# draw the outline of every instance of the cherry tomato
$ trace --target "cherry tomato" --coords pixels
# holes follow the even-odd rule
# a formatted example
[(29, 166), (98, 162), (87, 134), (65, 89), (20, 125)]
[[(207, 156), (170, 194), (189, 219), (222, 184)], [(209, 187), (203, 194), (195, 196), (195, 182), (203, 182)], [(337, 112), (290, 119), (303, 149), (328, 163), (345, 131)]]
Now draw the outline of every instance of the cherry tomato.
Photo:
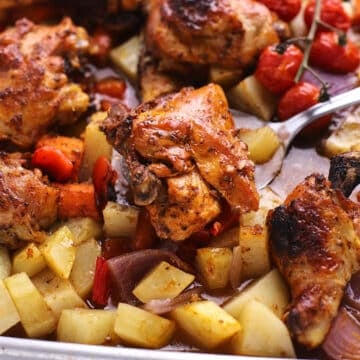
[(63, 152), (56, 148), (51, 146), (43, 146), (36, 149), (32, 157), (32, 165), (42, 170), (54, 180), (58, 182), (64, 182), (69, 181), (71, 177), (73, 172), (73, 164), (66, 156)]
[(348, 73), (356, 70), (360, 62), (360, 53), (358, 48), (351, 40), (347, 39), (344, 45), (339, 44), (339, 36), (334, 32), (321, 32), (317, 34), (312, 46), (310, 56), (310, 60), (311, 64), (322, 68), (327, 71), (337, 73)]
[[(351, 24), (351, 19), (345, 11), (341, 0), (321, 0), (321, 15), (320, 17), (322, 21), (336, 28), (341, 30), (346, 31), (350, 28)], [(306, 25), (310, 28), (313, 20), (315, 9), (315, 0), (311, 0), (308, 4), (305, 9), (304, 18)], [(328, 29), (322, 26), (319, 26), (318, 30), (326, 31)]]
[(126, 89), (126, 84), (124, 80), (113, 78), (106, 78), (96, 83), (95, 88), (96, 92), (115, 98), (119, 99), (123, 99), (124, 93)]
[[(316, 86), (307, 82), (299, 82), (288, 90), (282, 97), (280, 100), (278, 108), (278, 118), (283, 121), (309, 108), (319, 102), (321, 90)], [(319, 119), (304, 129), (300, 134), (304, 138), (314, 137), (327, 128), (331, 120), (331, 116), (326, 116)]]
[(95, 56), (101, 63), (106, 62), (112, 46), (112, 41), (111, 36), (103, 29), (99, 28), (97, 29), (96, 29), (91, 39), (91, 44), (92, 44), (94, 48)]
[(283, 20), (287, 22), (291, 21), (298, 13), (300, 11), (301, 7), (301, 0), (260, 0), (260, 2), (267, 6), (270, 10), (274, 12)]
[(301, 50), (294, 45), (288, 45), (283, 53), (282, 52), (281, 45), (271, 45), (264, 49), (260, 56), (255, 73), (256, 78), (270, 91), (277, 94), (284, 92), (294, 84), (294, 79), (303, 59), (303, 54)]

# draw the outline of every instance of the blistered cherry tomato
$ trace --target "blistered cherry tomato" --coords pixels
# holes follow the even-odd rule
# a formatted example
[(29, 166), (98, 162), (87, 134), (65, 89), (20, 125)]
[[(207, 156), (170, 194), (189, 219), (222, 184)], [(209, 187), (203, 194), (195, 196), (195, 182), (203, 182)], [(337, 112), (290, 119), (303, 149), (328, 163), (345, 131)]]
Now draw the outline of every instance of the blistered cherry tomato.
[(285, 51), (281, 51), (281, 45), (271, 45), (264, 49), (260, 56), (255, 73), (256, 78), (270, 91), (277, 94), (284, 92), (294, 84), (294, 79), (303, 59), (303, 54), (301, 50), (293, 44), (286, 47)]
[(287, 22), (291, 21), (298, 13), (300, 11), (301, 7), (301, 0), (260, 0), (260, 2), (267, 6), (270, 10), (274, 12), (283, 20)]
[(112, 45), (112, 40), (110, 34), (103, 29), (99, 28), (97, 29), (96, 29), (91, 39), (91, 44), (92, 44), (94, 48), (95, 56), (100, 62), (105, 62), (107, 59), (111, 49)]
[(96, 83), (95, 88), (96, 92), (118, 99), (122, 99), (124, 95), (126, 88), (126, 84), (124, 80), (110, 77), (111, 78), (106, 78)]
[[(345, 11), (341, 0), (321, 0), (321, 15), (320, 17), (322, 21), (336, 28), (341, 30), (346, 31), (350, 28), (351, 24), (351, 19)], [(315, 9), (315, 0), (311, 0), (308, 4), (305, 9), (304, 18), (306, 25), (310, 28), (313, 20)], [(319, 26), (318, 30), (329, 30), (322, 26)]]
[[(320, 98), (320, 89), (316, 86), (307, 82), (299, 82), (288, 90), (282, 97), (280, 100), (278, 108), (278, 118), (282, 121), (286, 120), (318, 103)], [(310, 138), (316, 136), (327, 128), (331, 120), (331, 116), (326, 116), (319, 119), (301, 131), (300, 135), (304, 138)]]
[(358, 47), (350, 40), (346, 38), (344, 45), (339, 44), (339, 36), (334, 32), (321, 32), (317, 34), (312, 46), (310, 56), (310, 60), (311, 64), (322, 68), (327, 71), (337, 73), (348, 73), (356, 70), (360, 62), (360, 53)]
[(71, 177), (73, 172), (73, 164), (66, 156), (63, 152), (56, 148), (51, 146), (43, 146), (36, 149), (32, 157), (32, 165), (42, 170), (50, 177), (54, 180), (58, 182), (64, 182), (69, 181)]

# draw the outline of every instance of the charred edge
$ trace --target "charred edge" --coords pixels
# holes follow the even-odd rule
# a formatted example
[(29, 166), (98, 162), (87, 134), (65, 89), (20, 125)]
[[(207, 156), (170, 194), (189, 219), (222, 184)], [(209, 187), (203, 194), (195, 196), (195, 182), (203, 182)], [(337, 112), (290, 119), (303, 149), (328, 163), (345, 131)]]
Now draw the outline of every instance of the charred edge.
[(345, 196), (349, 196), (353, 190), (360, 182), (360, 152), (351, 152), (339, 155), (332, 158), (330, 164), (329, 176), (328, 177), (332, 184), (333, 188), (341, 190)]

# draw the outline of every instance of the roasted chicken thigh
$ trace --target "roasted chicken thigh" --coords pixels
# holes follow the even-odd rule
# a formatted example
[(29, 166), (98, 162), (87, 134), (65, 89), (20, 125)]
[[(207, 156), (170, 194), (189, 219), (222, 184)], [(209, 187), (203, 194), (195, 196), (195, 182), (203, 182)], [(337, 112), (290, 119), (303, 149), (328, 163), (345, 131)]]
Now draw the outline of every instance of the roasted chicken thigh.
[(48, 185), (46, 181), (39, 170), (32, 171), (22, 167), (26, 161), (22, 159), (20, 154), (6, 154), (2, 153), (0, 156), (0, 244), (5, 244), (11, 247), (17, 247), (19, 241), (36, 241), (41, 242), (44, 238), (44, 233), (39, 230), (47, 228), (57, 220), (58, 190)]
[(87, 34), (84, 29), (74, 26), (69, 18), (65, 18), (62, 22), (55, 26), (36, 25), (25, 19), (19, 20), (14, 27), (8, 29), (0, 34), (0, 141), (10, 142), (24, 149), (32, 146), (40, 136), (44, 134), (50, 126), (56, 122), (61, 125), (73, 122), (87, 109), (89, 102), (88, 94), (84, 93), (79, 85), (70, 82), (65, 71), (65, 57), (72, 66), (79, 66), (79, 53), (88, 51), (89, 43)]
[(343, 294), (344, 289), (352, 274), (359, 269), (360, 249), (360, 239), (353, 222), (359, 214), (359, 206), (349, 200), (338, 190), (332, 189), (330, 182), (320, 175), (313, 175), (308, 177), (289, 194), (283, 206), (278, 207), (269, 213), (268, 220), (271, 242), (271, 252), (276, 265), (287, 281), (290, 287), (293, 299), (286, 317), (287, 324), (292, 335), (297, 341), (310, 348), (314, 348), (322, 343), (338, 310)]
[(247, 147), (234, 134), (234, 125), (223, 91), (219, 86), (211, 84), (196, 90), (186, 88), (178, 93), (159, 98), (152, 102), (146, 103), (129, 113), (114, 107), (103, 127), (108, 139), (125, 157), (129, 168), (135, 204), (147, 207), (153, 225), (159, 237), (175, 240), (182, 240), (201, 229), (220, 213), (219, 197), (223, 197), (232, 207), (239, 207), (244, 212), (258, 208), (258, 196), (254, 182), (254, 165), (248, 158)]
[(197, 0), (150, 0), (149, 15), (145, 33), (147, 44), (157, 57), (167, 58), (175, 61), (193, 64), (212, 65), (229, 68), (245, 67), (252, 63), (261, 50), (268, 45), (277, 41), (277, 35), (272, 25), (273, 20), (270, 11), (262, 4), (252, 0)]

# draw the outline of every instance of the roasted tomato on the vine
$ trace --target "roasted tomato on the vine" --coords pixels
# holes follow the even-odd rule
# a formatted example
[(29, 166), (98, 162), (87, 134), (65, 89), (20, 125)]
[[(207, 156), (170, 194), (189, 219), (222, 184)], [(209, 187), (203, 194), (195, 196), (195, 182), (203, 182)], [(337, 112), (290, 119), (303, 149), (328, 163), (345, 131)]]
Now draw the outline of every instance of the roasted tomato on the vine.
[[(280, 100), (278, 107), (278, 117), (282, 122), (316, 104), (320, 101), (321, 93), (321, 89), (313, 84), (306, 82), (299, 82), (287, 91)], [(317, 135), (327, 128), (331, 120), (331, 116), (324, 116), (302, 130), (300, 134), (305, 138), (309, 138)]]
[(350, 39), (345, 39), (343, 45), (337, 33), (333, 32), (321, 32), (317, 34), (312, 46), (310, 56), (310, 60), (311, 64), (322, 68), (327, 71), (337, 73), (348, 73), (356, 70), (360, 62), (360, 53), (358, 48)]
[(274, 12), (283, 20), (287, 22), (291, 21), (298, 13), (300, 11), (301, 7), (301, 0), (260, 0), (260, 2), (267, 6), (270, 10)]
[[(346, 12), (342, 4), (342, 0), (321, 0), (321, 21), (341, 30), (346, 31), (350, 28), (351, 24), (351, 20), (349, 16)], [(306, 25), (310, 28), (313, 21), (314, 14), (315, 10), (315, 0), (311, 0), (308, 4), (305, 9), (304, 18)], [(321, 25), (318, 28), (318, 30), (329, 30)]]
[(293, 85), (294, 85), (294, 79), (303, 59), (303, 53), (299, 48), (292, 44), (288, 46), (284, 44), (277, 45), (271, 45), (264, 49), (260, 56), (255, 73), (256, 78), (270, 91), (277, 94), (283, 93)]

